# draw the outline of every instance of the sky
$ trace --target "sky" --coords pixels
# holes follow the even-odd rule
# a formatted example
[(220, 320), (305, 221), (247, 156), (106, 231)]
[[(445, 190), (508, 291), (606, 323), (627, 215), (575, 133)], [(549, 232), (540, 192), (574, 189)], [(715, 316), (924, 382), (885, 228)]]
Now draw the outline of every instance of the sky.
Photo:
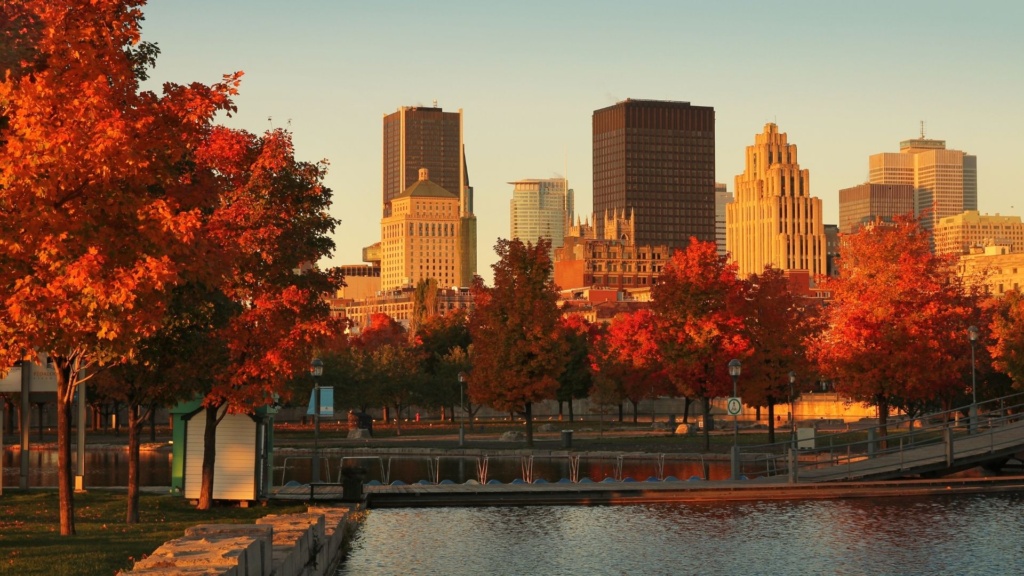
[(734, 190), (734, 177), (744, 169), (745, 149), (768, 122), (775, 122), (797, 148), (800, 167), (810, 171), (810, 194), (822, 199), (826, 223), (838, 224), (838, 191), (867, 181), (869, 154), (899, 151), (899, 141), (925, 135), (978, 157), (979, 208), (982, 213), (1024, 215), (1024, 33), (1024, 3), (1017, 0), (786, 1), (548, 1), (234, 0), (153, 0), (144, 8), (143, 39), (158, 44), (161, 54), (145, 88), (159, 91), (163, 82), (212, 84), (229, 72), (245, 71), (236, 115), (220, 122), (255, 132), (284, 127), (292, 131), (298, 160), (330, 162), (326, 184), (335, 193), (332, 214), (342, 221), (335, 233), (336, 251), (322, 266), (361, 263), (361, 248), (380, 240), (382, 169), (382, 117), (400, 107), (437, 104), (447, 111), (463, 110), (464, 140), (478, 223), (478, 272), (489, 282), (496, 239), (510, 236), (509, 207), (513, 180), (567, 176), (575, 193), (576, 213), (587, 217), (592, 209), (591, 118), (593, 111), (627, 98), (685, 101), (716, 109), (716, 179)]

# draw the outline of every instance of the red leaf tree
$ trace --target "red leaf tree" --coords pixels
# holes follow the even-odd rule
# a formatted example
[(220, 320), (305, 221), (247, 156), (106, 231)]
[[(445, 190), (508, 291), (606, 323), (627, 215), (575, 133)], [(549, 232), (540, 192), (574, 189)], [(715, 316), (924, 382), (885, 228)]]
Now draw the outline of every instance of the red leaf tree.
[(638, 421), (638, 403), (645, 399), (653, 399), (663, 395), (674, 395), (677, 390), (667, 375), (657, 340), (657, 319), (650, 309), (642, 309), (635, 312), (620, 314), (614, 317), (608, 327), (603, 339), (603, 344), (600, 348), (603, 361), (599, 362), (608, 377), (615, 378), (621, 385), (623, 397), (633, 405), (633, 423)]
[(931, 253), (928, 233), (913, 219), (901, 218), (891, 225), (877, 225), (845, 237), (841, 251), (840, 278), (826, 280), (824, 287), (832, 296), (823, 313), (823, 332), (811, 341), (811, 355), (818, 363), (823, 375), (836, 379), (835, 390), (853, 399), (877, 407), (881, 434), (886, 435), (889, 415), (894, 406), (902, 408), (910, 414), (936, 404), (948, 406), (957, 397), (962, 397), (965, 381), (969, 382), (970, 345), (966, 335), (967, 326), (978, 321), (979, 313), (975, 294), (965, 288), (953, 271), (950, 260)]
[(1024, 296), (1020, 291), (1014, 290), (1006, 293), (1003, 298), (994, 303), (990, 331), (992, 344), (988, 348), (993, 360), (994, 368), (1008, 375), (1014, 381), (1014, 387), (1019, 389), (1024, 383)]
[(61, 535), (75, 534), (70, 452), (71, 400), (85, 370), (132, 356), (139, 340), (153, 334), (163, 319), (167, 289), (182, 279), (181, 255), (192, 251), (203, 213), (213, 200), (188, 160), (206, 136), (215, 112), (229, 110), (239, 75), (233, 75), (216, 85), (165, 86), (163, 96), (139, 90), (139, 80), (157, 53), (154, 46), (140, 42), (141, 0), (94, 2), (83, 0), (26, 0), (0, 4), (0, 35), (4, 40), (4, 79), (0, 86), (0, 240), (0, 368), (45, 350), (57, 373), (58, 476)]
[(473, 369), (469, 376), (469, 396), (474, 403), (489, 405), (497, 409), (522, 413), (525, 417), (527, 445), (533, 445), (532, 403), (554, 398), (559, 385), (558, 378), (564, 368), (564, 340), (558, 338), (557, 290), (552, 280), (552, 264), (549, 254), (549, 242), (542, 239), (535, 245), (517, 240), (500, 239), (495, 247), (500, 260), (491, 266), (494, 272), (494, 287), (486, 287), (478, 276), (472, 287), (475, 307), (470, 319), (470, 332), (473, 343)]
[(742, 296), (742, 284), (736, 276), (736, 266), (718, 253), (714, 242), (702, 242), (692, 238), (687, 248), (673, 253), (655, 287), (653, 309), (659, 319), (657, 338), (668, 376), (682, 396), (699, 399), (704, 409), (705, 450), (710, 448), (710, 421), (709, 398), (731, 395), (731, 382), (726, 365), (732, 359), (747, 356), (748, 343), (743, 333), (743, 321), (740, 311)]

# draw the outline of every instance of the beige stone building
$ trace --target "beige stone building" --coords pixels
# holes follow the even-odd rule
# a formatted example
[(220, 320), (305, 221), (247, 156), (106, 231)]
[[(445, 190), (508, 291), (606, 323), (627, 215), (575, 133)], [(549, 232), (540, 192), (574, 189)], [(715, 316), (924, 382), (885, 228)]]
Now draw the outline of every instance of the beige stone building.
[(422, 280), (435, 279), (440, 287), (459, 286), (463, 278), (460, 254), (463, 244), (459, 198), (430, 180), (428, 169), (421, 169), (418, 181), (391, 200), (391, 215), (381, 219), (381, 290), (386, 291), (412, 287)]
[(821, 200), (810, 195), (809, 171), (799, 167), (796, 146), (788, 143), (786, 133), (779, 132), (776, 123), (767, 123), (762, 134), (755, 135), (755, 145), (746, 147), (746, 165), (744, 173), (735, 177), (735, 200), (726, 207), (726, 242), (728, 251), (738, 267), (740, 277), (761, 273), (768, 264), (783, 270), (807, 270), (813, 278), (826, 273), (826, 247)]
[(971, 253), (972, 248), (994, 245), (1007, 246), (1012, 253), (1024, 253), (1024, 224), (1019, 216), (981, 215), (976, 209), (952, 216), (948, 216), (938, 220), (933, 231), (936, 254), (948, 254), (961, 255)]
[(869, 157), (869, 182), (877, 184), (900, 184), (913, 186), (915, 198), (915, 214), (926, 229), (932, 230), (939, 219), (977, 209), (977, 157), (955, 150), (946, 150), (946, 141), (925, 139), (922, 132), (921, 138), (900, 142), (900, 153), (879, 153)]
[(972, 248), (971, 253), (961, 256), (959, 263), (961, 273), (969, 284), (985, 286), (987, 292), (992, 295), (1001, 296), (1011, 289), (1019, 291), (1024, 284), (1024, 252), (1012, 252), (1008, 246), (1002, 245), (990, 245), (983, 248), (978, 247)]
[[(371, 315), (381, 313), (387, 315), (407, 328), (411, 325), (415, 302), (414, 289), (406, 288), (405, 289), (384, 291), (364, 299), (339, 302), (336, 314), (350, 321), (350, 331), (357, 333), (367, 326)], [(457, 310), (473, 310), (473, 298), (469, 288), (438, 288), (436, 298), (438, 314), (445, 315)]]

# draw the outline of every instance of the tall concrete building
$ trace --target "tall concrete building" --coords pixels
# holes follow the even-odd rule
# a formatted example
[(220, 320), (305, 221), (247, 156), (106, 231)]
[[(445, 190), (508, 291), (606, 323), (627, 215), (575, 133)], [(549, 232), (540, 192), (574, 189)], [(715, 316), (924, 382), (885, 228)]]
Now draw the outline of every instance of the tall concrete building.
[(768, 123), (761, 134), (755, 135), (755, 145), (746, 147), (746, 167), (744, 173), (735, 177), (735, 201), (727, 206), (727, 248), (736, 264), (741, 277), (762, 273), (765, 266), (770, 265), (783, 270), (806, 270), (812, 278), (826, 273), (826, 245), (821, 200), (810, 195), (809, 172), (799, 167), (796, 146), (788, 143), (786, 133), (779, 132), (776, 124)]
[(722, 183), (715, 183), (715, 227), (716, 231), (715, 240), (717, 247), (719, 256), (725, 256), (727, 253), (726, 236), (726, 206), (733, 201), (733, 194), (727, 191), (727, 185)]
[(462, 275), (462, 260), (459, 255), (462, 244), (462, 235), (459, 198), (430, 180), (428, 169), (420, 169), (419, 180), (391, 201), (392, 213), (381, 220), (381, 290), (387, 291), (413, 287), (422, 280), (433, 279), (443, 288), (457, 286)]
[(434, 107), (403, 107), (383, 117), (383, 167), (382, 210), (384, 219), (392, 215), (392, 201), (418, 182), (420, 169), (427, 169), (434, 184), (456, 196), (459, 203), (459, 216), (462, 220), (461, 227), (464, 233), (459, 247), (461, 264), (460, 276), (455, 282), (461, 286), (469, 286), (476, 271), (477, 256), (476, 241), (476, 220), (473, 210), (473, 189), (469, 183), (463, 139), (463, 111), (445, 112), (434, 103)]
[(921, 138), (901, 141), (899, 153), (881, 153), (870, 156), (869, 162), (870, 183), (913, 185), (915, 197), (915, 213), (925, 229), (932, 230), (939, 219), (977, 209), (977, 160), (975, 156), (956, 150), (946, 150), (946, 141), (926, 139), (922, 130)]
[(563, 178), (529, 179), (510, 182), (513, 186), (513, 195), (510, 205), (510, 233), (512, 238), (536, 244), (539, 237), (551, 241), (551, 256), (553, 261), (554, 249), (562, 246), (564, 238), (573, 218), (573, 191), (569, 189), (567, 179)]
[(891, 221), (897, 216), (914, 216), (914, 187), (909, 184), (889, 184), (866, 183), (839, 191), (839, 209), (840, 231), (845, 234), (851, 234), (863, 224), (878, 220)]
[(984, 248), (988, 246), (1004, 246), (1012, 253), (1024, 253), (1024, 224), (1020, 216), (983, 215), (976, 211), (967, 211), (963, 213), (945, 217), (937, 221), (933, 230), (935, 254), (969, 255), (974, 248)]
[(687, 102), (640, 100), (628, 99), (594, 112), (592, 118), (593, 152), (593, 205), (599, 237), (604, 237), (602, 217), (606, 214), (627, 212), (636, 214), (636, 244), (685, 247), (692, 236), (704, 241), (715, 241), (715, 116), (713, 107), (693, 106)]

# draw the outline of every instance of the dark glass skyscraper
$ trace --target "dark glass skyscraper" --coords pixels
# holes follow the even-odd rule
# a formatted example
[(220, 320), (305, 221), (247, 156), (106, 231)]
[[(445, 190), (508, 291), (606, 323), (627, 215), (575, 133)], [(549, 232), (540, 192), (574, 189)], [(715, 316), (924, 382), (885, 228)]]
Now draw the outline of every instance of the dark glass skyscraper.
[(383, 118), (383, 217), (390, 216), (390, 201), (418, 181), (418, 175), (421, 168), (428, 169), (431, 181), (458, 196), (463, 189), (462, 111), (446, 112), (436, 107), (402, 107)]
[(617, 210), (635, 213), (636, 244), (685, 247), (692, 236), (704, 241), (715, 242), (715, 120), (713, 107), (693, 106), (685, 102), (628, 99), (593, 113), (593, 203), (599, 238), (604, 238), (603, 215)]

